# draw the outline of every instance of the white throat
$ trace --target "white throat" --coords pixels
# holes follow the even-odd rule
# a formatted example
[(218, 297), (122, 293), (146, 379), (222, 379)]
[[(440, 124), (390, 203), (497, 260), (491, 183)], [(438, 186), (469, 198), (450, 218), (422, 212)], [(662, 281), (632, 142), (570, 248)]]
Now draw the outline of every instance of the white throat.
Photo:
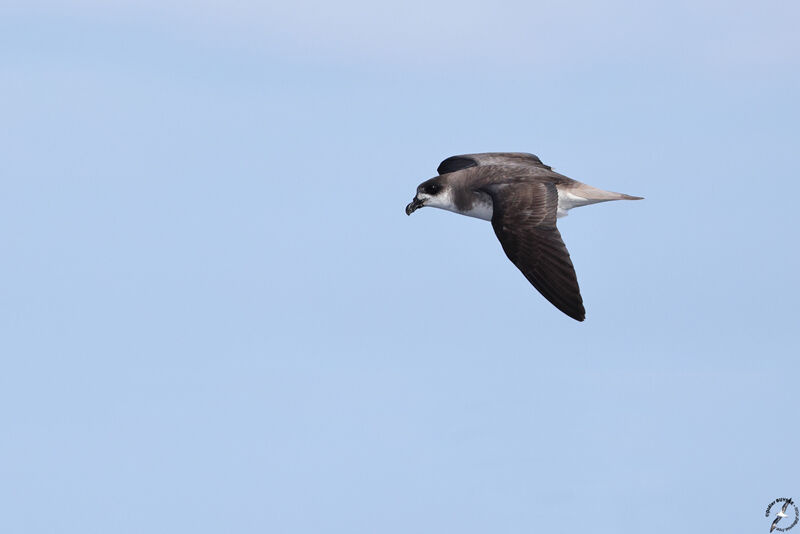
[(480, 195), (476, 194), (471, 209), (467, 210), (461, 210), (457, 208), (452, 195), (452, 190), (448, 189), (435, 196), (420, 195), (420, 199), (424, 201), (426, 206), (442, 209), (463, 215), (491, 221), (493, 212), (493, 207), (491, 199), (488, 195)]

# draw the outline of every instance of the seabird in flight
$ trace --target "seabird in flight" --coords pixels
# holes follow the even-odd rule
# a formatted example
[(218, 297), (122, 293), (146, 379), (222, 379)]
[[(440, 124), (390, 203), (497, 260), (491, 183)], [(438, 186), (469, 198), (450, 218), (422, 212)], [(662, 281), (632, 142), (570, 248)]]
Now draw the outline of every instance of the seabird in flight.
[(790, 504), (794, 504), (791, 498), (790, 498), (784, 502), (782, 509), (778, 512), (776, 517), (771, 526), (770, 532), (773, 532), (777, 527), (778, 522), (783, 518), (789, 516), (786, 513), (787, 509)]
[(406, 207), (406, 214), (410, 215), (421, 207), (430, 206), (490, 221), (507, 256), (529, 281), (544, 297), (565, 314), (578, 321), (585, 320), (585, 312), (574, 268), (556, 225), (556, 219), (567, 215), (569, 209), (595, 203), (621, 199), (638, 200), (642, 198), (598, 189), (556, 173), (535, 155), (524, 153), (482, 153), (453, 156), (444, 160), (437, 169), (439, 175), (420, 184), (412, 201)]

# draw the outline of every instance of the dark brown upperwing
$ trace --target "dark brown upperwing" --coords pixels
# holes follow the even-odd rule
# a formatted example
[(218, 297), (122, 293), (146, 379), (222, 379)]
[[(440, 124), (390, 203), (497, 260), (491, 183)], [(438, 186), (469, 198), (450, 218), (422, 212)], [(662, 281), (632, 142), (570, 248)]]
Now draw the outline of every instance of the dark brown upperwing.
[(549, 166), (543, 164), (537, 156), (527, 153), (499, 152), (492, 152), (490, 153), (482, 153), (458, 155), (450, 157), (442, 161), (437, 169), (439, 175), (455, 172), (467, 168), (475, 166), (494, 165), (529, 165), (541, 167), (550, 170)]
[(529, 281), (544, 297), (565, 314), (578, 321), (585, 320), (585, 312), (574, 268), (567, 249), (556, 226), (556, 214), (558, 198), (556, 186), (547, 182), (531, 183), (497, 184), (486, 186), (485, 191), (492, 196), (493, 204), (492, 226), (507, 256)]

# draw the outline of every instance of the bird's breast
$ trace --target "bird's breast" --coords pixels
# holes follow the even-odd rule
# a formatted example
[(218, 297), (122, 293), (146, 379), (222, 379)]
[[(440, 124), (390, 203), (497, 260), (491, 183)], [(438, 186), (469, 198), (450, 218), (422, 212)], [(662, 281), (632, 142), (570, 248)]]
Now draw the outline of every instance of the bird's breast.
[(491, 221), (493, 213), (493, 204), (490, 196), (483, 194), (475, 194), (472, 198), (472, 202), (467, 206), (457, 211), (462, 214), (468, 216), (485, 220)]
[(482, 192), (462, 191), (455, 192), (450, 191), (436, 196), (426, 198), (425, 203), (429, 206), (453, 212), (458, 214), (491, 221), (493, 213), (493, 205), (491, 197), (487, 194)]

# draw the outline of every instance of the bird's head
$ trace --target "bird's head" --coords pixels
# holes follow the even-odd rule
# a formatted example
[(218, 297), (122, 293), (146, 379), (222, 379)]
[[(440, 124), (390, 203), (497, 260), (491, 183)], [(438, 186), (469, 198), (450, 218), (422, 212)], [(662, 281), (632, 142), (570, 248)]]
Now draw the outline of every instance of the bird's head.
[(422, 207), (427, 206), (443, 208), (447, 209), (452, 203), (452, 191), (444, 176), (437, 176), (422, 183), (418, 186), (416, 194), (411, 203), (408, 204), (405, 209), (407, 215), (411, 215), (413, 212)]

